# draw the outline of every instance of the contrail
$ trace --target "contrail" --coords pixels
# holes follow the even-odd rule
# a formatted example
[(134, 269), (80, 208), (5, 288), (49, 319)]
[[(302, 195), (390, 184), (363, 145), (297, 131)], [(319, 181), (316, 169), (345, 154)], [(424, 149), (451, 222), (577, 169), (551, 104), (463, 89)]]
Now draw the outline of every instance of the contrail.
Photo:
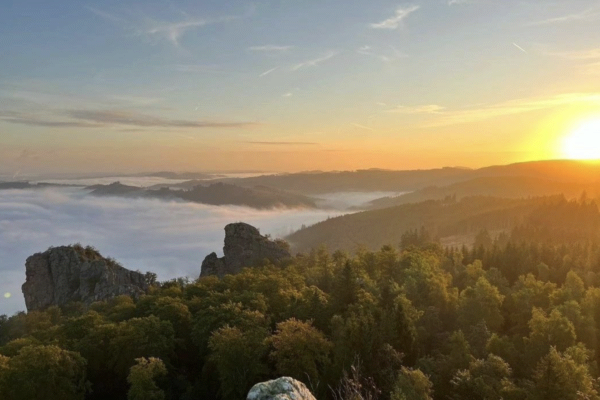
[(517, 44), (513, 42), (513, 45), (518, 49), (524, 53), (527, 54), (529, 53), (523, 48)]

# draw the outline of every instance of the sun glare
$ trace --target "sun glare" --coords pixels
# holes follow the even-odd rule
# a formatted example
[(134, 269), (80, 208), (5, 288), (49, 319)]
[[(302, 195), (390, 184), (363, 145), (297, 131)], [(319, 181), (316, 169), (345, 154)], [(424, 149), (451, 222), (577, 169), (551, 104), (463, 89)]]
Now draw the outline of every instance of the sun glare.
[(584, 122), (575, 128), (564, 140), (562, 148), (564, 156), (569, 159), (588, 160), (595, 160), (600, 159), (600, 119), (595, 119), (593, 120)]

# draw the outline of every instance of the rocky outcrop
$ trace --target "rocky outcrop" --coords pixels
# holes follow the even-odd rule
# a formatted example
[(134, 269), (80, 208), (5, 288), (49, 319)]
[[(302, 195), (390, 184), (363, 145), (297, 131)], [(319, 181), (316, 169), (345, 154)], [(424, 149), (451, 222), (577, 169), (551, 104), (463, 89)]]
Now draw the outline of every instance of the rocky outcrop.
[(129, 295), (135, 297), (145, 292), (148, 287), (144, 274), (125, 269), (114, 261), (103, 257), (94, 248), (76, 245), (51, 248), (45, 252), (32, 255), (26, 261), (26, 282), (22, 285), (27, 311), (40, 310), (52, 305), (60, 306), (75, 301), (82, 302), (88, 305), (96, 301), (105, 300), (120, 295)]
[(252, 387), (247, 396), (247, 400), (317, 400), (303, 383), (289, 377), (283, 377), (278, 379), (260, 383), (257, 384)]
[(261, 263), (266, 259), (276, 265), (280, 264), (285, 260), (291, 257), (286, 243), (282, 241), (273, 241), (266, 237), (261, 235), (257, 228), (245, 223), (234, 223), (225, 226), (225, 238), (223, 251), (224, 256), (219, 259), (215, 253), (209, 254), (204, 260), (202, 264), (200, 277), (212, 275), (216, 275), (220, 278), (228, 274), (235, 274), (241, 271), (242, 268), (254, 266)]

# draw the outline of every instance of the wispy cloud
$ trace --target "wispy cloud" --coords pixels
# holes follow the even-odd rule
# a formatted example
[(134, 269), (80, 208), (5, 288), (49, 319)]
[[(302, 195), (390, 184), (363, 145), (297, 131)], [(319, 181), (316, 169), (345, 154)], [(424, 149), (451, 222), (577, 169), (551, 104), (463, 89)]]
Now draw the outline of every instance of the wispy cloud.
[(600, 59), (600, 48), (594, 48), (592, 49), (582, 50), (578, 51), (558, 52), (546, 52), (545, 55), (552, 56), (566, 59), (575, 60), (593, 60)]
[(197, 64), (190, 64), (188, 65), (184, 64), (174, 65), (174, 69), (179, 72), (188, 73), (219, 73), (224, 72), (222, 67), (218, 65), (214, 64), (207, 65)]
[(311, 146), (315, 145), (319, 145), (319, 143), (313, 142), (297, 142), (275, 141), (248, 141), (244, 143), (250, 144), (263, 145), (294, 146), (302, 146), (307, 145)]
[(287, 45), (264, 45), (260, 46), (252, 46), (248, 48), (249, 51), (262, 52), (280, 52), (287, 51), (293, 48), (295, 46)]
[[(0, 111), (0, 121), (32, 126), (49, 127), (82, 128), (120, 127), (125, 126), (143, 128), (154, 128), (158, 127), (169, 128), (246, 128), (259, 125), (255, 122), (206, 121), (183, 120), (162, 118), (124, 110), (68, 110), (50, 114), (30, 113), (11, 111)], [(71, 118), (65, 121), (65, 117)]]
[(101, 126), (99, 124), (81, 121), (66, 121), (51, 117), (46, 117), (36, 114), (20, 112), (4, 111), (5, 112), (0, 111), (0, 121), (16, 124), (27, 125), (29, 126), (65, 128), (93, 128)]
[(79, 120), (102, 124), (113, 124), (134, 126), (141, 127), (161, 127), (184, 128), (236, 128), (253, 126), (258, 124), (253, 122), (225, 122), (203, 121), (181, 120), (169, 119), (157, 117), (121, 110), (72, 110), (65, 113), (70, 117)]
[(266, 76), (270, 74), (278, 69), (278, 67), (274, 67), (274, 68), (268, 70), (260, 74), (259, 77), (262, 77)]
[(374, 129), (370, 127), (356, 123), (351, 123), (351, 125), (357, 128), (370, 131), (374, 131)]
[(528, 52), (522, 47), (516, 43), (513, 42), (513, 44), (517, 49), (526, 54), (528, 54)]
[(448, 0), (448, 5), (450, 6), (455, 5), (472, 4), (477, 2), (479, 0)]
[(538, 26), (556, 24), (566, 23), (580, 21), (592, 21), (597, 20), (600, 16), (600, 11), (596, 6), (595, 8), (591, 8), (578, 13), (574, 13), (561, 16), (548, 18), (543, 20), (534, 21), (526, 25), (530, 26)]
[(121, 17), (112, 14), (98, 9), (90, 6), (86, 6), (87, 9), (98, 16), (106, 20), (108, 20), (114, 22), (125, 22), (125, 19)]
[(339, 54), (339, 52), (336, 52), (332, 51), (321, 57), (314, 59), (305, 61), (298, 64), (292, 67), (293, 72), (294, 71), (307, 67), (315, 67), (324, 62), (331, 59)]
[(438, 114), (444, 111), (446, 108), (438, 105), (432, 104), (431, 105), (411, 106), (399, 106), (393, 109), (387, 110), (387, 112), (395, 113), (412, 114)]
[(401, 24), (409, 15), (418, 10), (421, 6), (415, 5), (404, 7), (398, 7), (396, 10), (396, 14), (392, 17), (378, 23), (373, 23), (369, 26), (374, 29), (388, 29), (393, 30), (398, 28)]
[(401, 52), (393, 46), (389, 46), (393, 54), (383, 54), (383, 51), (379, 50), (377, 53), (370, 45), (366, 45), (357, 49), (356, 52), (359, 54), (376, 58), (384, 62), (394, 61), (400, 58), (405, 58), (409, 56)]
[(91, 7), (85, 7), (91, 12), (107, 20), (122, 24), (125, 29), (131, 30), (138, 36), (156, 40), (166, 40), (176, 47), (180, 48), (180, 40), (186, 32), (209, 25), (223, 23), (242, 18), (241, 16), (225, 16), (213, 18), (206, 18), (190, 16), (186, 14), (184, 20), (174, 21), (163, 21), (147, 18), (143, 20), (130, 19), (95, 8)]
[(549, 97), (541, 98), (518, 99), (496, 104), (474, 108), (457, 110), (451, 110), (438, 106), (429, 105), (425, 106), (405, 108), (400, 107), (396, 110), (390, 110), (397, 112), (402, 112), (407, 109), (409, 114), (427, 113), (432, 115), (433, 120), (424, 125), (424, 127), (436, 127), (476, 122), (497, 117), (520, 114), (563, 106), (578, 104), (596, 105), (600, 106), (600, 93), (568, 93)]

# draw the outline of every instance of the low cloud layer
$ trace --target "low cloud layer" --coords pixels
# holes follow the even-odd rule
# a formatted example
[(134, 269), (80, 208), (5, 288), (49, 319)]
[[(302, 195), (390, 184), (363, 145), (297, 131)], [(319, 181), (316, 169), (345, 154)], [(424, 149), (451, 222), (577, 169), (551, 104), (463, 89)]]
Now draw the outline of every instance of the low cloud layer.
[(194, 279), (199, 275), (203, 258), (212, 251), (222, 252), (225, 225), (232, 222), (243, 221), (257, 226), (263, 234), (270, 234), (275, 237), (284, 236), (304, 224), (308, 225), (335, 215), (335, 211), (295, 210), (259, 211), (241, 207), (219, 207), (188, 203), (144, 199), (102, 198), (87, 196), (79, 189), (52, 189), (43, 190), (0, 190), (0, 310), (0, 314), (9, 314), (26, 309), (20, 287), (25, 279), (25, 259), (36, 252), (45, 251), (48, 247), (79, 243), (96, 247), (104, 256), (116, 258), (125, 268), (156, 272), (161, 281), (186, 275)]

